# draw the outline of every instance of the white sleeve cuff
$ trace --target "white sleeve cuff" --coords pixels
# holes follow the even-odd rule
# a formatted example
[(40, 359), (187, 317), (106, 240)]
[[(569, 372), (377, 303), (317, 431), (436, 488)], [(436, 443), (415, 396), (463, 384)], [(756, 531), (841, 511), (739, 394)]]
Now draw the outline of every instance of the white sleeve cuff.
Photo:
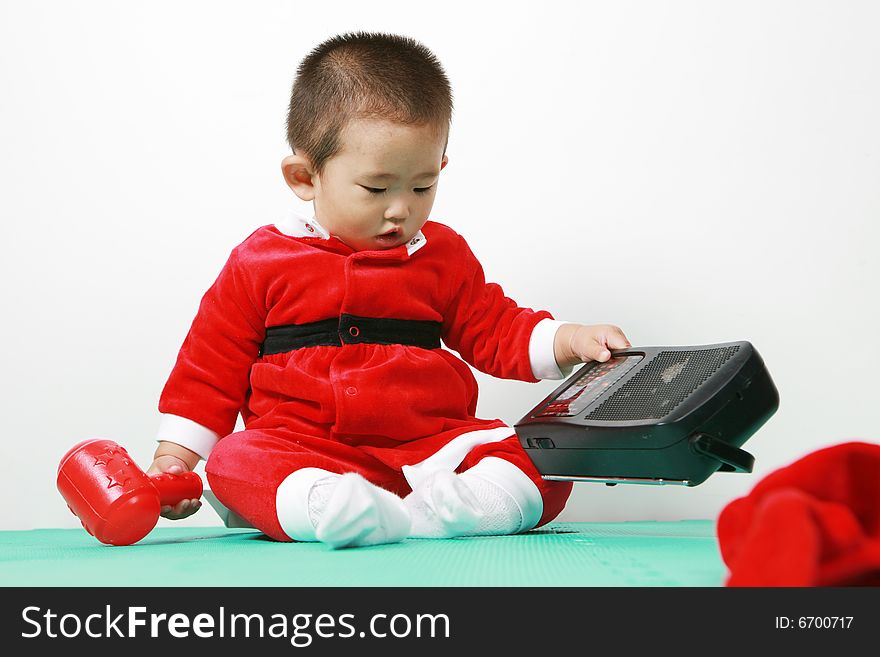
[(162, 414), (158, 431), (157, 441), (168, 441), (182, 446), (196, 453), (205, 460), (221, 437), (211, 430), (187, 418), (170, 414)]
[(562, 324), (571, 323), (545, 318), (536, 324), (531, 335), (529, 345), (529, 356), (533, 374), (536, 379), (563, 379), (569, 376), (574, 369), (574, 365), (561, 369), (555, 359), (554, 341), (557, 330)]

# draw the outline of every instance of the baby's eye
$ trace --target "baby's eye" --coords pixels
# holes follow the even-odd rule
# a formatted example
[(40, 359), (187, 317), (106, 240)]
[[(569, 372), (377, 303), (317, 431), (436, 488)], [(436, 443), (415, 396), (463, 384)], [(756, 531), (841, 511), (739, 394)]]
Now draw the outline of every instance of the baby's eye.
[(425, 188), (416, 188), (413, 190), (417, 193), (421, 194), (425, 194), (429, 192), (433, 187), (433, 185), (430, 186)]
[(383, 188), (374, 188), (361, 185), (361, 187), (368, 191), (369, 193), (374, 194), (381, 194), (383, 193), (387, 190)]

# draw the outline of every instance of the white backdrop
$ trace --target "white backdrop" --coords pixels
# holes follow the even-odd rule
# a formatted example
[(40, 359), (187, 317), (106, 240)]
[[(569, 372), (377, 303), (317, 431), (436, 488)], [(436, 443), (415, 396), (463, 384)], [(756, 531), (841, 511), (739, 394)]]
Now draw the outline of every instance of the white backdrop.
[[(869, 2), (502, 2), (495, 3), (329, 2), (4, 2), (0, 3), (0, 202), (2, 246), (2, 461), (0, 529), (79, 526), (55, 489), (56, 463), (71, 444), (93, 435), (117, 439), (145, 469), (154, 449), (158, 397), (198, 303), (232, 248), (258, 226), (276, 222), (289, 208), (310, 212), (282, 182), (285, 110), (296, 65), (310, 49), (332, 34), (359, 29), (404, 33), (424, 42), (443, 61), (455, 89), (456, 114), (433, 217), (465, 234), (491, 279), (519, 302), (574, 322), (619, 324), (635, 345), (690, 345), (748, 339), (759, 349), (781, 392), (781, 410), (745, 445), (758, 459), (753, 475), (718, 473), (696, 488), (578, 484), (560, 521), (710, 518), (769, 472), (817, 448), (848, 440), (880, 440), (877, 409), (880, 182), (880, 5)], [(477, 373), (482, 392), (478, 415), (514, 422), (559, 384), (502, 381)], [(220, 524), (208, 506), (183, 524)]]

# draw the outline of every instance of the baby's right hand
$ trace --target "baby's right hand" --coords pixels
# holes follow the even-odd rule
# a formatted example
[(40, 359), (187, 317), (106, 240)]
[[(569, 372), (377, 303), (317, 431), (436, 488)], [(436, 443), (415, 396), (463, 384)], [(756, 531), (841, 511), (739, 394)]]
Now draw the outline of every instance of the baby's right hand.
[[(190, 470), (187, 464), (181, 459), (175, 456), (166, 454), (156, 457), (146, 473), (148, 475), (160, 473), (180, 474)], [(185, 518), (197, 512), (201, 505), (200, 499), (188, 499), (180, 501), (176, 506), (161, 506), (161, 516), (168, 519), (175, 520)]]

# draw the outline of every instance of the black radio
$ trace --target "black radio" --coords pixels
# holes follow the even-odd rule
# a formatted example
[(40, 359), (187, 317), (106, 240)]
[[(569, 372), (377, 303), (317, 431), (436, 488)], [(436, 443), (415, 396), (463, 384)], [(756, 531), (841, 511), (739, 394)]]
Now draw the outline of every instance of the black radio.
[(752, 472), (754, 457), (740, 447), (778, 410), (779, 394), (757, 350), (747, 341), (698, 346), (631, 348), (615, 351), (607, 362), (587, 362), (514, 426), (520, 442), (545, 480), (596, 481), (612, 485), (618, 483), (640, 483), (698, 485), (716, 471)]

